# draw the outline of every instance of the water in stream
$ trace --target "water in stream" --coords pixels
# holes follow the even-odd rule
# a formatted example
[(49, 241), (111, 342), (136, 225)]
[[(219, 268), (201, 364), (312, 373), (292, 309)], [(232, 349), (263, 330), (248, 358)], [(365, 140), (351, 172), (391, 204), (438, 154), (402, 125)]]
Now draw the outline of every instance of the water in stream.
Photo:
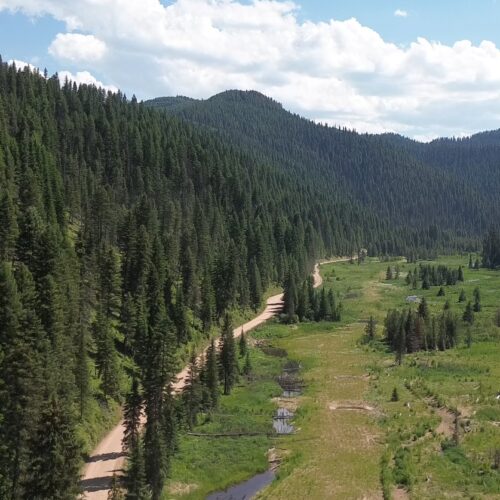
[(275, 477), (274, 471), (269, 470), (267, 471), (256, 475), (247, 481), (234, 486), (226, 490), (213, 493), (206, 497), (206, 500), (248, 500), (254, 497), (254, 495), (273, 481)]

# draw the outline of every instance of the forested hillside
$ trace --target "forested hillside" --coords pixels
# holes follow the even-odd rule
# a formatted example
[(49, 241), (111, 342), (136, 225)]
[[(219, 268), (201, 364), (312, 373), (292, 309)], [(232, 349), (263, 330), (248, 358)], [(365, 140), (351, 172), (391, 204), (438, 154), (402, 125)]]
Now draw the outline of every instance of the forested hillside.
[(469, 186), (482, 194), (490, 203), (498, 203), (498, 194), (500, 190), (500, 130), (479, 133), (467, 138), (447, 138), (437, 139), (428, 143), (421, 143), (407, 139), (397, 135), (388, 134), (383, 136), (388, 142), (397, 146), (406, 154), (433, 167), (436, 171), (440, 171), (463, 180)]
[[(184, 98), (160, 98), (146, 102), (148, 106), (165, 109), (169, 114), (175, 114), (192, 123), (199, 124), (219, 132), (222, 137), (240, 145), (258, 157), (274, 163), (284, 171), (299, 175), (325, 193), (339, 193), (362, 206), (366, 213), (375, 213), (391, 222), (394, 228), (414, 231), (415, 235), (405, 239), (406, 244), (424, 247), (455, 244), (482, 234), (490, 224), (492, 215), (498, 216), (500, 209), (498, 201), (487, 194), (484, 188), (489, 178), (486, 171), (481, 182), (472, 182), (469, 176), (457, 174), (456, 170), (439, 168), (425, 156), (413, 154), (399, 144), (404, 138), (396, 141), (388, 140), (387, 136), (362, 135), (352, 131), (320, 125), (285, 111), (278, 103), (256, 92), (228, 91), (203, 101)], [(448, 230), (453, 230), (453, 236), (442, 234)]]
[(285, 172), (264, 157), (256, 158), (206, 131), (200, 131), (164, 113), (89, 86), (61, 85), (57, 76), (49, 77), (0, 63), (0, 498), (69, 498), (77, 492), (81, 457), (115, 417), (113, 412), (129, 389), (131, 377), (139, 378), (147, 419), (145, 468), (148, 484), (158, 492), (171, 451), (167, 395), (164, 390), (190, 345), (207, 336), (226, 311), (259, 307), (265, 290), (272, 284), (281, 285), (290, 273), (302, 279), (310, 270), (315, 257), (350, 253), (362, 246), (390, 242), (387, 251), (397, 251), (402, 239), (387, 222), (338, 193), (321, 190), (297, 172)]

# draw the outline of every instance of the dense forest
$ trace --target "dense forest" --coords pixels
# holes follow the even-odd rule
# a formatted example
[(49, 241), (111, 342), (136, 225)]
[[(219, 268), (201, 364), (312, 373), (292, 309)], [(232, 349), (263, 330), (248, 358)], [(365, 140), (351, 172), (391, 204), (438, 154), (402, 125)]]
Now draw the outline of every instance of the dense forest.
[[(155, 498), (159, 497), (175, 445), (176, 406), (168, 387), (195, 344), (222, 331), (221, 344), (235, 351), (227, 332), (231, 331), (228, 312), (260, 308), (265, 291), (272, 285), (286, 286), (288, 315), (302, 319), (338, 319), (340, 309), (334, 295), (315, 293), (306, 279), (317, 257), (353, 254), (366, 247), (371, 255), (421, 253), (476, 248), (480, 232), (498, 208), (470, 184), (400, 155), (399, 150), (351, 132), (319, 126), (283, 111), (278, 104), (255, 93), (228, 93), (198, 106), (198, 101), (172, 98), (167, 113), (92, 86), (61, 83), (58, 79), (0, 62), (0, 498), (75, 498), (83, 458), (112, 412), (125, 401), (126, 416), (136, 423), (141, 408), (147, 417), (141, 447), (137, 445), (137, 426), (132, 425), (127, 447), (134, 452), (139, 475)], [(229, 360), (224, 391), (229, 392), (235, 365)], [(212, 357), (202, 373), (205, 381), (215, 369)], [(193, 415), (193, 399), (186, 396), (187, 415)], [(205, 386), (217, 393), (212, 381)]]
[[(273, 163), (286, 172), (294, 172), (307, 183), (329, 196), (341, 197), (360, 207), (365, 214), (375, 213), (383, 220), (388, 220), (394, 230), (390, 241), (373, 241), (368, 248), (370, 255), (393, 253), (424, 256), (429, 248), (448, 250), (474, 245), (471, 241), (482, 235), (487, 229), (492, 218), (500, 215), (497, 199), (486, 193), (483, 186), (492, 178), (485, 172), (480, 183), (471, 175), (449, 168), (438, 168), (423, 155), (417, 155), (400, 145), (407, 142), (422, 148), (433, 146), (412, 142), (401, 137), (363, 135), (349, 130), (321, 125), (284, 110), (280, 104), (254, 91), (227, 91), (205, 100), (195, 100), (182, 97), (158, 98), (145, 103), (149, 106), (165, 110), (169, 114), (178, 116), (189, 122), (218, 132), (221, 137), (236, 144), (257, 157)], [(500, 179), (497, 168), (493, 178)]]

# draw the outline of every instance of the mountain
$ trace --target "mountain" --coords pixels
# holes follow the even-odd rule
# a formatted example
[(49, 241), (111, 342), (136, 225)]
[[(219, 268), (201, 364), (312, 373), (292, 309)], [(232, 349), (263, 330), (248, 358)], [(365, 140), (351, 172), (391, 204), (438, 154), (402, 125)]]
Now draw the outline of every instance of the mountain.
[[(0, 498), (68, 498), (77, 496), (82, 455), (89, 452), (104, 429), (114, 421), (130, 387), (135, 387), (135, 401), (144, 406), (147, 421), (144, 437), (146, 480), (158, 497), (173, 448), (171, 444), (174, 413), (161, 413), (172, 402), (165, 388), (193, 348), (218, 331), (219, 323), (231, 313), (260, 309), (266, 290), (292, 280), (303, 281), (318, 256), (345, 255), (366, 246), (373, 252), (399, 253), (428, 244), (425, 239), (411, 241), (406, 232), (394, 230), (388, 221), (368, 211), (333, 186), (304, 171), (296, 160), (293, 172), (212, 131), (125, 98), (88, 85), (60, 84), (57, 75), (47, 78), (27, 68), (21, 71), (0, 61)], [(190, 108), (199, 102), (184, 98), (162, 100), (171, 112)], [(281, 109), (278, 104), (261, 97), (257, 108), (272, 115)]]
[(437, 171), (453, 176), (460, 179), (488, 200), (491, 205), (496, 206), (500, 189), (500, 130), (478, 133), (470, 137), (456, 139), (442, 138), (434, 140), (429, 143), (420, 143), (397, 135), (389, 134), (382, 136), (387, 142), (397, 147), (405, 154), (420, 162), (427, 164)]
[[(147, 100), (144, 105), (162, 109), (188, 122), (215, 132), (226, 141), (237, 145), (263, 162), (276, 165), (284, 172), (298, 176), (307, 184), (329, 196), (341, 196), (359, 205), (365, 213), (375, 213), (396, 228), (411, 228), (438, 233), (452, 229), (456, 238), (474, 238), (483, 233), (488, 226), (492, 216), (497, 217), (500, 209), (498, 201), (491, 196), (493, 189), (486, 180), (472, 179), (471, 166), (484, 162), (489, 168), (499, 156), (495, 146), (491, 146), (494, 135), (488, 134), (475, 138), (477, 153), (471, 156), (469, 164), (463, 161), (464, 142), (448, 140), (425, 145), (397, 136), (375, 136), (318, 124), (287, 111), (278, 103), (256, 91), (227, 91), (205, 100), (179, 101), (179, 105), (173, 105), (177, 98)], [(500, 174), (491, 167), (488, 171), (488, 180), (493, 179), (493, 187), (500, 178)], [(481, 159), (480, 148), (488, 148), (487, 160)]]

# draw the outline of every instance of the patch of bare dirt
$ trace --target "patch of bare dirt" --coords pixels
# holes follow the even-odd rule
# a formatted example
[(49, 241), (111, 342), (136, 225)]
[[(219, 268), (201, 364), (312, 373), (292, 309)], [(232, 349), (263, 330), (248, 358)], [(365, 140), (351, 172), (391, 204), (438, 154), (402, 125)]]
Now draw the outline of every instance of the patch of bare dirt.
[(455, 429), (455, 415), (449, 410), (445, 408), (437, 408), (436, 413), (440, 416), (441, 420), (439, 425), (436, 430), (437, 433), (443, 435), (448, 438), (453, 437)]
[(328, 408), (332, 411), (343, 410), (364, 411), (373, 412), (377, 410), (375, 407), (364, 402), (346, 401), (341, 402), (331, 402)]
[(278, 407), (283, 408), (284, 408), (289, 411), (294, 412), (298, 409), (300, 399), (298, 398), (290, 398), (274, 397), (276, 398), (272, 398), (272, 400)]
[(345, 381), (352, 380), (368, 380), (370, 379), (370, 375), (366, 374), (362, 375), (340, 375), (333, 377), (337, 380), (347, 380)]
[(198, 485), (193, 483), (193, 484), (184, 483), (180, 482), (173, 482), (168, 486), (168, 490), (170, 494), (183, 496), (191, 493), (197, 489), (198, 489)]
[(407, 500), (410, 498), (408, 493), (405, 489), (401, 487), (398, 487), (394, 489), (392, 494), (393, 500)]

